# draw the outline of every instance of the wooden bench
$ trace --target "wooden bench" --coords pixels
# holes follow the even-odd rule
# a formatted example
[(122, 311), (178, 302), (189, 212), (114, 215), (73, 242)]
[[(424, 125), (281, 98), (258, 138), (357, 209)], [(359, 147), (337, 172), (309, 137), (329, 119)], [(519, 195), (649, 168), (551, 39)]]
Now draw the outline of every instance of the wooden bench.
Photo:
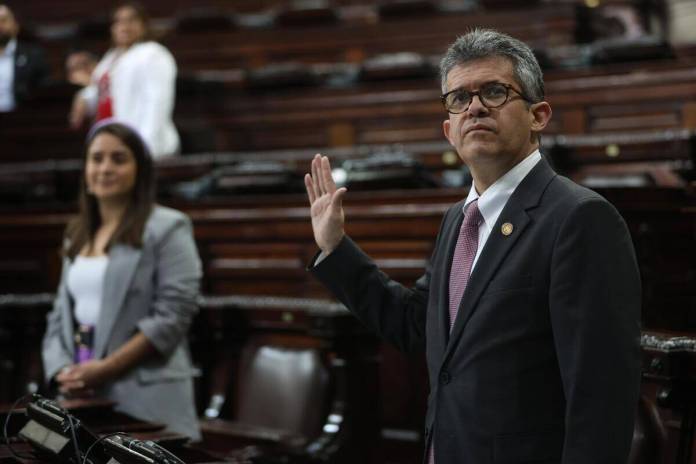
[[(269, 197), (258, 206), (217, 202), (188, 207), (184, 204), (173, 204), (189, 213), (194, 223), (196, 239), (206, 272), (202, 289), (208, 293), (275, 293), (283, 295), (327, 297), (326, 293), (303, 268), (315, 250), (305, 195), (297, 194)], [(602, 188), (601, 193), (614, 203), (628, 223), (636, 250), (644, 284), (644, 317), (656, 326), (679, 321), (683, 325), (696, 328), (691, 312), (696, 298), (696, 274), (691, 257), (696, 253), (695, 227), (696, 213), (693, 196), (682, 188), (640, 187)], [(364, 243), (388, 273), (408, 284), (420, 276), (429, 253), (427, 249), (437, 234), (442, 215), (451, 204), (465, 196), (466, 190), (416, 190), (351, 193), (346, 201), (347, 233), (360, 244)], [(3, 280), (0, 291), (54, 291), (57, 282), (60, 263), (58, 251), (64, 226), (70, 214), (8, 213), (0, 216), (0, 241), (4, 244), (0, 267), (10, 279)], [(666, 302), (685, 311), (662, 314), (661, 309)]]
[[(200, 407), (209, 406), (210, 392), (218, 396), (208, 417), (234, 418), (237, 413), (234, 401), (236, 378), (245, 348), (257, 343), (264, 346), (310, 347), (332, 354), (335, 386), (329, 411), (343, 418), (330, 423), (338, 426), (324, 439), (325, 449), (341, 450), (364, 463), (367, 455), (375, 462), (384, 462), (386, 457), (405, 463), (417, 462), (423, 445), (421, 432), (427, 391), (427, 378), (422, 357), (394, 357), (392, 352), (370, 335), (340, 306), (325, 300), (318, 300), (261, 296), (233, 296), (229, 297), (206, 297), (201, 300), (201, 311), (191, 331), (192, 355), (204, 375), (197, 381), (197, 391), (202, 394)], [(647, 453), (658, 462), (688, 463), (694, 448), (694, 402), (689, 393), (693, 388), (696, 341), (687, 334), (650, 330), (642, 334), (643, 369), (642, 394), (634, 446), (640, 453)], [(41, 382), (38, 349), (46, 313), (49, 309), (52, 295), (0, 295), (0, 321), (12, 330), (12, 338), (0, 338), (1, 353), (0, 403), (7, 403), (23, 392), (29, 382)], [(206, 419), (203, 424), (210, 440), (203, 443), (209, 450), (228, 451), (231, 444), (210, 439), (211, 433), (223, 437), (230, 432), (223, 422)], [(111, 425), (102, 417), (93, 417), (102, 427)], [(10, 432), (14, 433), (18, 427), (11, 423)], [(405, 386), (403, 378), (411, 379)]]

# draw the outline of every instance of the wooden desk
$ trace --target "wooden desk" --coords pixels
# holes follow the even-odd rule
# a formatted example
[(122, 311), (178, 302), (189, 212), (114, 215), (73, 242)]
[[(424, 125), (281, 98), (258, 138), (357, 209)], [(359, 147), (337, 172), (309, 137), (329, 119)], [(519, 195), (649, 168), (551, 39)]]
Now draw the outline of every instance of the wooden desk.
[(696, 387), (696, 339), (692, 333), (664, 332), (647, 331), (643, 333), (641, 342), (643, 347), (643, 392), (657, 405), (664, 428), (667, 432), (667, 446), (665, 452), (665, 462), (681, 464), (692, 464), (696, 445), (694, 439), (696, 427), (696, 397), (693, 392)]

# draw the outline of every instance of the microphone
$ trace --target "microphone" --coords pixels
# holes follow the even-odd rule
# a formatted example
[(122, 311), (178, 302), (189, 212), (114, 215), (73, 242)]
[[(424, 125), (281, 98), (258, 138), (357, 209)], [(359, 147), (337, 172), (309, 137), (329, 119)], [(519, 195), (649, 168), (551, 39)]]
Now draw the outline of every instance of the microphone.
[(68, 413), (65, 409), (59, 406), (57, 402), (45, 398), (38, 395), (34, 395), (33, 402), (38, 406), (46, 410), (63, 417), (66, 417)]
[[(96, 442), (97, 437), (81, 424), (80, 420), (76, 418), (66, 409), (62, 407), (55, 401), (33, 394), (31, 402), (26, 405), (26, 414), (29, 419), (19, 432), (19, 436), (27, 441), (37, 453), (51, 461), (70, 462), (74, 464), (78, 464), (84, 461), (82, 457), (85, 448)], [(99, 459), (93, 459), (92, 462), (102, 463), (103, 453), (98, 454)]]
[(67, 410), (59, 406), (56, 402), (35, 394), (30, 402), (27, 406), (27, 415), (38, 422), (53, 429), (54, 431), (65, 434), (69, 431), (71, 426), (79, 426), (79, 420), (72, 418), (73, 422), (69, 422), (71, 417)]
[(128, 454), (132, 455), (134, 453), (141, 457), (141, 462), (149, 464), (155, 463), (158, 464), (185, 464), (183, 461), (153, 441), (143, 441), (127, 436), (117, 435), (112, 437), (106, 438), (104, 440), (105, 445), (122, 453), (127, 450)]

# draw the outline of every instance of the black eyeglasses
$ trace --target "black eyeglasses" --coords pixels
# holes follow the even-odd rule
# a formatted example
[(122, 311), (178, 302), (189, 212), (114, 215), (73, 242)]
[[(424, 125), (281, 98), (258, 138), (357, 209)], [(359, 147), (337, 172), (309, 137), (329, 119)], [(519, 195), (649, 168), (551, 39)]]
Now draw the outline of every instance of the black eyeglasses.
[(441, 98), (443, 105), (448, 112), (454, 114), (459, 114), (468, 110), (474, 96), (478, 96), (481, 102), (486, 108), (491, 109), (500, 107), (507, 103), (510, 99), (510, 90), (516, 93), (524, 100), (530, 103), (530, 100), (509, 84), (495, 82), (491, 82), (483, 85), (478, 91), (469, 91), (460, 88), (452, 90), (442, 95)]

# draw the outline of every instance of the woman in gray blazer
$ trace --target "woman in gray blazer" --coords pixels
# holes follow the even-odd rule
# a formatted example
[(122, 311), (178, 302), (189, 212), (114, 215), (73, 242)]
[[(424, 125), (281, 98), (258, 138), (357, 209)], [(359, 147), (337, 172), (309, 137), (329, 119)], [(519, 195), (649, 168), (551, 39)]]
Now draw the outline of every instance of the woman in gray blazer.
[(154, 204), (154, 183), (153, 162), (142, 140), (135, 131), (123, 124), (108, 119), (93, 128), (87, 139), (79, 214), (66, 228), (63, 270), (53, 310), (48, 315), (42, 353), (46, 381), (55, 383), (62, 395), (73, 397), (94, 395), (115, 400), (117, 409), (138, 418), (163, 423), (171, 430), (198, 440), (200, 436), (194, 402), (192, 377), (197, 373), (191, 363), (186, 336), (193, 317), (197, 311), (201, 266), (193, 237), (191, 222), (183, 213)]

